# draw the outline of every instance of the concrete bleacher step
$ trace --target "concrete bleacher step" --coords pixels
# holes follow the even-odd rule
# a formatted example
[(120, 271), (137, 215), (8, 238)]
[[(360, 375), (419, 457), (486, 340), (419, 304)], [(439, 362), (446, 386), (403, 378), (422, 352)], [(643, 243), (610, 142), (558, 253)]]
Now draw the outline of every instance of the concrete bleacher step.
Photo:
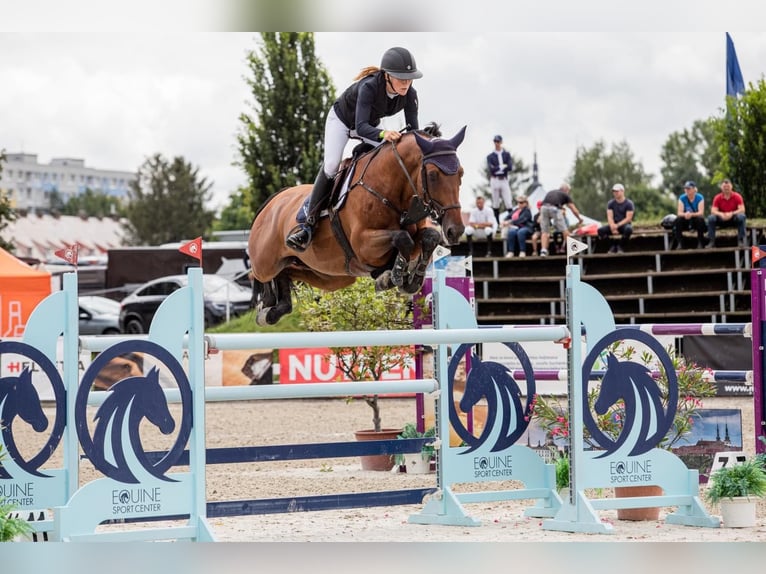
[[(736, 246), (736, 236), (722, 235), (713, 249), (665, 250), (662, 230), (637, 234), (631, 241), (629, 251), (623, 254), (612, 254), (592, 251), (580, 254), (574, 259), (581, 267), (583, 280), (598, 289), (608, 301), (618, 322), (627, 323), (666, 322), (714, 322), (729, 323), (747, 321), (751, 317), (750, 286), (750, 250)], [(504, 247), (496, 240), (497, 256), (473, 258), (477, 316), (479, 324), (556, 324), (565, 322), (565, 256), (555, 254), (545, 257), (503, 258), (498, 250)], [(454, 255), (461, 255), (461, 245), (452, 249)]]

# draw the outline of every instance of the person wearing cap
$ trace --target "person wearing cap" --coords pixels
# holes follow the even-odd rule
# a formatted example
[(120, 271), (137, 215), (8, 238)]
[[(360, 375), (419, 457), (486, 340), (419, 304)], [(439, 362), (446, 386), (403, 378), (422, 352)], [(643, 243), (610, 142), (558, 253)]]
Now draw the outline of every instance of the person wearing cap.
[(511, 198), (511, 192), (508, 178), (513, 167), (511, 154), (502, 147), (503, 139), (501, 135), (495, 135), (493, 140), (495, 148), (487, 157), (487, 167), (490, 180), (490, 189), (492, 197), (492, 206), (495, 214), (495, 218), (499, 219), (501, 198), (506, 210), (510, 210), (512, 205)]
[(558, 189), (547, 192), (543, 199), (540, 209), (541, 243), (540, 256), (544, 257), (548, 255), (548, 249), (551, 237), (551, 228), (556, 232), (561, 233), (563, 237), (563, 243), (565, 246), (569, 233), (564, 213), (564, 208), (568, 207), (578, 220), (578, 225), (582, 225), (583, 219), (578, 209), (570, 195), (571, 187), (566, 183), (562, 183)]
[(534, 224), (532, 214), (528, 204), (528, 198), (523, 194), (516, 197), (517, 205), (515, 209), (507, 214), (502, 223), (503, 227), (507, 228), (506, 243), (507, 251), (505, 257), (509, 258), (515, 256), (526, 257), (526, 239), (534, 232)]
[(698, 240), (697, 248), (703, 248), (705, 244), (704, 236), (706, 229), (706, 224), (704, 214), (705, 200), (701, 193), (698, 192), (696, 183), (690, 180), (685, 182), (684, 187), (684, 193), (680, 195), (677, 205), (677, 215), (674, 226), (674, 244), (673, 249), (681, 249), (683, 238), (682, 232), (688, 230), (697, 230)]
[(746, 247), (746, 221), (744, 200), (741, 195), (733, 190), (732, 182), (727, 178), (720, 183), (720, 192), (715, 195), (711, 207), (711, 212), (707, 219), (708, 235), (708, 242), (707, 247), (711, 248), (715, 246), (716, 227), (737, 227), (738, 247)]
[[(632, 224), (635, 208), (633, 202), (625, 196), (625, 187), (620, 183), (615, 183), (611, 189), (613, 196), (608, 202), (606, 207), (607, 219), (607, 224), (598, 228), (597, 233), (599, 240), (610, 239), (611, 244), (609, 249), (609, 253), (621, 253), (625, 251), (628, 242), (632, 234)], [(611, 237), (615, 235), (621, 236), (619, 242), (614, 238)]]
[(490, 258), (492, 247), (493, 237), (498, 227), (498, 223), (491, 208), (485, 204), (485, 198), (481, 196), (476, 198), (476, 206), (470, 213), (468, 223), (465, 228), (465, 233), (469, 251), (469, 255), (473, 255), (473, 241), (474, 235), (486, 238), (487, 244), (486, 256)]
[(381, 118), (393, 116), (403, 110), (407, 127), (414, 130), (419, 128), (417, 91), (412, 87), (413, 80), (423, 77), (411, 53), (403, 47), (392, 47), (383, 54), (380, 67), (370, 66), (362, 69), (351, 84), (334, 103), (326, 115), (324, 141), (324, 159), (314, 183), (308, 206), (302, 209), (305, 215), (305, 222), (299, 224), (287, 235), (286, 246), (300, 252), (306, 249), (312, 238), (317, 219), (326, 199), (330, 194), (346, 145), (352, 137), (376, 146), (386, 142), (396, 142), (401, 136), (400, 131), (380, 129)]

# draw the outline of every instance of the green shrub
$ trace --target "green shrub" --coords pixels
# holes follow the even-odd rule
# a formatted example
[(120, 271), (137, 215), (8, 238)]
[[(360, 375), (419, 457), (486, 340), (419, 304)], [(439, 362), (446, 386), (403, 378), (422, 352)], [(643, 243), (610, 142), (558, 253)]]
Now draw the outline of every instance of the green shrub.
[(706, 497), (708, 501), (714, 504), (725, 498), (731, 499), (737, 497), (763, 497), (766, 493), (766, 472), (764, 468), (764, 458), (762, 454), (741, 463), (721, 468), (713, 472), (708, 483), (708, 488), (706, 492)]

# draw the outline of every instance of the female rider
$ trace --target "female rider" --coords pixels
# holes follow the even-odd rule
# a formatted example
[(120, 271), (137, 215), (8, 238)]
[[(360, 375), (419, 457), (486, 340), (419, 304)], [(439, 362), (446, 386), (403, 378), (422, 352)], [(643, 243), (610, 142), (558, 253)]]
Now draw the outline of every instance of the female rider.
[(380, 67), (370, 66), (360, 71), (352, 85), (348, 87), (334, 103), (326, 117), (324, 141), (324, 160), (315, 181), (306, 213), (306, 221), (295, 227), (286, 238), (287, 246), (301, 253), (306, 249), (312, 238), (318, 215), (330, 193), (346, 145), (352, 137), (377, 146), (386, 141), (395, 143), (401, 136), (400, 131), (379, 129), (380, 118), (392, 116), (404, 109), (406, 123), (410, 129), (419, 129), (417, 92), (412, 86), (412, 80), (422, 77), (410, 52), (403, 47), (392, 47), (383, 54)]

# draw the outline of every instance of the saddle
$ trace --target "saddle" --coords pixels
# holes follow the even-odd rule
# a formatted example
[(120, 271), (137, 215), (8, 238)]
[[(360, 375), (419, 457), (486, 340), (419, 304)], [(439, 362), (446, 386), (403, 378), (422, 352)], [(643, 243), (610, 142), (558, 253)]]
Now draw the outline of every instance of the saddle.
[[(343, 159), (340, 164), (338, 172), (335, 176), (330, 194), (325, 200), (326, 207), (322, 207), (318, 215), (318, 219), (329, 217), (331, 212), (336, 213), (341, 210), (345, 202), (347, 196), (348, 184), (350, 177), (358, 160), (366, 153), (377, 148), (371, 144), (365, 142), (361, 142), (353, 148), (351, 156)], [(307, 217), (310, 198), (310, 193), (299, 210), (295, 220), (299, 223), (305, 223)]]

